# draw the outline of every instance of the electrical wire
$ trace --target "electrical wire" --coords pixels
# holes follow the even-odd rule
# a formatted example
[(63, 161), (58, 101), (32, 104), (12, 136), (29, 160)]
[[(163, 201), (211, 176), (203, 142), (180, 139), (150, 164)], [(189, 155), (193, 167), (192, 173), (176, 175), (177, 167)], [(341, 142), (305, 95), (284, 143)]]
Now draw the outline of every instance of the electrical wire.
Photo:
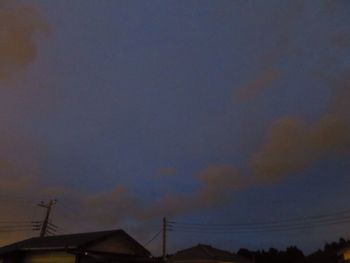
[(268, 221), (252, 222), (248, 222), (243, 223), (243, 222), (228, 224), (214, 224), (192, 223), (186, 222), (170, 221), (166, 222), (170, 225), (174, 224), (181, 225), (186, 225), (194, 227), (208, 227), (206, 226), (215, 227), (231, 227), (235, 226), (240, 227), (244, 226), (267, 225), (275, 224), (292, 222), (301, 221), (309, 221), (317, 219), (325, 218), (330, 217), (334, 217), (342, 215), (350, 214), (350, 210), (341, 210), (343, 211), (338, 211), (333, 213), (325, 214), (321, 214), (312, 216), (302, 217), (296, 217), (287, 219), (279, 220)]
[(159, 231), (159, 232), (152, 237), (149, 241), (144, 244), (144, 247), (148, 246), (148, 245), (156, 239), (162, 232), (162, 230)]
[(0, 229), (1, 234), (2, 233), (11, 232), (16, 232), (29, 231), (33, 231), (32, 228), (11, 228), (9, 229)]
[(167, 221), (167, 229), (171, 231), (187, 233), (216, 234), (234, 233), (237, 234), (271, 232), (281, 232), (301, 230), (319, 227), (346, 224), (350, 223), (350, 210), (342, 210), (344, 211), (327, 214), (280, 220), (276, 220), (268, 222), (243, 223), (225, 224), (210, 224), (188, 223), (172, 221)]
[(311, 226), (306, 226), (292, 227), (281, 229), (269, 229), (249, 230), (234, 230), (236, 231), (228, 230), (215, 231), (201, 230), (181, 229), (169, 229), (170, 231), (174, 231), (184, 233), (189, 233), (210, 234), (248, 234), (257, 233), (278, 232), (285, 232), (294, 231), (307, 230), (311, 228), (321, 227), (328, 226), (346, 224), (350, 223), (350, 219), (345, 221), (331, 222), (331, 223), (315, 225)]
[(0, 221), (0, 226), (4, 224), (12, 224), (10, 225), (15, 224), (30, 224), (35, 222), (32, 221)]
[(233, 230), (231, 231), (238, 230), (252, 230), (250, 231), (258, 230), (281, 229), (292, 227), (300, 227), (307, 226), (311, 227), (314, 225), (331, 223), (341, 221), (350, 221), (350, 216), (346, 216), (342, 217), (335, 217), (331, 218), (319, 219), (311, 221), (299, 222), (291, 223), (277, 224), (263, 225), (241, 226), (227, 226), (229, 227), (205, 226), (207, 227), (202, 226), (198, 227), (199, 226), (193, 226), (177, 224), (169, 224), (168, 226), (169, 228), (180, 229), (201, 230), (205, 230), (220, 231), (218, 230), (226, 231)]
[(28, 227), (33, 227), (33, 225), (3, 225), (5, 226), (0, 226), (0, 229), (8, 229), (13, 228)]

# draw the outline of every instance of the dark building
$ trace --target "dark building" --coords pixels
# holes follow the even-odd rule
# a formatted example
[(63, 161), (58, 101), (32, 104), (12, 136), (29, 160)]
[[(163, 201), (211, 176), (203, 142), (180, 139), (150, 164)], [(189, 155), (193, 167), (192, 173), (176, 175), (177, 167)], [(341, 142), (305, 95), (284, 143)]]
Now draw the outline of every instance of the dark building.
[(132, 262), (151, 262), (151, 253), (135, 240), (122, 230), (108, 231), (85, 233), (36, 238), (32, 238), (22, 241), (0, 248), (0, 263), (97, 263)]
[(199, 245), (184, 250), (178, 251), (175, 255), (170, 258), (171, 263), (225, 263), (223, 262), (232, 263), (251, 263), (252, 261), (248, 259), (238, 256), (236, 254), (226, 251), (218, 249), (208, 245), (199, 244)]

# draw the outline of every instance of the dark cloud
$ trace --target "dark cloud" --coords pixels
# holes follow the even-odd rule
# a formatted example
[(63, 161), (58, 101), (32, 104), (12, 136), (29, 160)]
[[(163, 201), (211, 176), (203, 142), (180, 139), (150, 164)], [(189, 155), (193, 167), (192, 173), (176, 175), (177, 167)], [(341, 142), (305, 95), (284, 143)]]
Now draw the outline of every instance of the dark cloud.
[(283, 118), (274, 123), (268, 132), (266, 139), (262, 145), (253, 155), (250, 161), (250, 167), (257, 181), (264, 183), (274, 183), (279, 181), (291, 174), (299, 172), (310, 166), (315, 162), (324, 158), (332, 154), (341, 154), (350, 149), (350, 125), (342, 119), (331, 115), (326, 115), (311, 125), (301, 120), (294, 118)]
[(96, 207), (110, 202), (117, 206), (121, 199), (127, 206), (122, 209), (128, 212), (130, 216), (143, 220), (153, 220), (158, 219), (166, 215), (172, 217), (192, 213), (224, 204), (231, 200), (235, 193), (255, 186), (276, 184), (284, 179), (308, 168), (316, 162), (331, 156), (347, 156), (350, 152), (350, 108), (347, 103), (350, 99), (350, 92), (349, 77), (345, 74), (333, 81), (336, 90), (328, 110), (319, 118), (312, 122), (296, 117), (285, 117), (275, 121), (268, 130), (265, 139), (252, 155), (248, 162), (248, 173), (243, 173), (231, 165), (211, 165), (201, 171), (195, 176), (199, 187), (190, 194), (179, 193), (175, 194), (169, 194), (152, 204), (145, 205), (130, 196), (128, 192), (122, 188), (115, 192), (99, 196)]
[[(157, 200), (145, 201), (143, 196), (136, 195), (125, 185), (119, 184), (110, 190), (93, 193), (79, 192), (83, 189), (72, 189), (60, 185), (39, 187), (45, 177), (49, 177), (42, 167), (44, 161), (36, 142), (22, 134), (9, 133), (0, 140), (0, 152), (1, 156), (0, 167), (1, 176), (0, 192), (14, 195), (17, 191), (26, 197), (36, 193), (34, 199), (42, 195), (46, 197), (55, 197), (64, 201), (74, 208), (75, 216), (90, 224), (92, 230), (96, 227), (112, 227), (134, 219), (143, 222), (142, 230), (149, 234), (147, 222), (157, 221), (164, 216), (173, 217), (197, 212), (219, 206), (231, 201), (235, 193), (258, 185), (275, 184), (286, 178), (306, 169), (316, 162), (331, 156), (343, 156), (349, 151), (349, 99), (349, 78), (344, 76), (336, 79), (331, 85), (337, 88), (332, 103), (325, 114), (311, 122), (301, 117), (289, 116), (276, 120), (267, 131), (264, 140), (252, 155), (247, 165), (247, 172), (240, 171), (232, 165), (212, 164), (199, 171), (191, 178), (180, 177), (191, 182), (194, 177), (196, 186), (191, 193), (185, 193), (177, 188), (175, 193), (169, 193)], [(5, 2), (0, 0), (0, 22), (5, 22), (7, 33), (1, 33), (0, 38), (3, 44), (0, 48), (0, 55), (5, 57), (0, 63), (0, 80), (9, 79), (33, 62), (37, 54), (35, 39), (36, 34), (48, 32), (47, 24), (38, 11), (33, 7), (15, 5), (10, 1)], [(277, 47), (265, 54), (260, 70), (238, 89), (237, 98), (244, 100), (253, 98), (270, 87), (277, 81), (282, 78), (284, 73), (278, 66), (282, 57), (289, 56), (294, 49), (291, 37), (294, 25), (303, 9), (303, 1), (298, 1), (295, 5), (275, 29), (278, 36)], [(9, 219), (22, 218), (32, 218), (32, 206), (4, 210)], [(158, 170), (157, 176), (168, 176), (179, 175), (174, 167), (165, 167)], [(343, 35), (334, 37), (334, 44), (344, 46), (347, 40)], [(69, 221), (70, 228), (80, 231), (80, 221)], [(20, 238), (15, 233), (12, 238)], [(18, 205), (15, 201), (11, 201), (14, 206)], [(86, 146), (90, 151), (94, 147)], [(17, 28), (21, 24), (26, 26)]]
[(35, 36), (39, 33), (46, 35), (49, 33), (49, 27), (47, 22), (40, 13), (36, 7), (28, 5), (19, 4), (15, 1), (0, 1), (0, 23), (1, 27), (0, 36), (0, 80), (5, 80), (13, 78), (15, 75), (23, 70), (35, 60), (38, 51), (35, 41)]
[[(42, 186), (45, 175), (43, 164), (43, 149), (40, 143), (29, 136), (24, 130), (14, 129), (12, 124), (19, 122), (14, 116), (13, 112), (9, 110), (4, 110), (0, 125), (0, 200), (2, 208), (1, 219), (10, 221), (25, 220), (35, 220), (34, 210), (36, 204), (47, 190)], [(36, 7), (28, 4), (21, 4), (17, 1), (12, 1), (0, 0), (0, 81), (6, 81), (14, 79), (32, 63), (37, 56), (37, 48), (36, 39), (37, 34), (42, 34), (47, 35), (50, 31), (47, 22)], [(33, 234), (31, 231), (23, 232), (14, 232), (1, 233), (0, 244), (2, 244), (20, 239)]]

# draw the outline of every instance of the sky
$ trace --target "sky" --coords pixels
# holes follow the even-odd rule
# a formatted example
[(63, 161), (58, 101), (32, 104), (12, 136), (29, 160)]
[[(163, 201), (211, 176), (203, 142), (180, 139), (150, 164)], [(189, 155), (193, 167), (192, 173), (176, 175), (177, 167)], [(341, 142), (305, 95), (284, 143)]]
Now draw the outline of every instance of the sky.
[[(335, 212), (349, 209), (350, 133), (350, 2), (346, 0), (271, 0), (267, 1), (239, 0), (200, 1), (148, 0), (122, 0), (118, 1), (74, 0), (51, 1), (39, 0), (0, 0), (0, 186), (1, 225), (42, 219), (46, 211), (36, 205), (57, 197), (58, 203), (53, 207), (52, 220), (59, 228), (59, 234), (123, 228), (143, 244), (160, 230), (163, 216), (173, 221), (203, 224), (231, 224), (245, 222), (266, 222)], [(282, 232), (200, 234), (176, 231), (169, 232), (168, 249), (170, 253), (201, 242), (232, 251), (245, 247), (250, 249), (283, 248), (289, 245), (296, 245), (305, 251), (310, 252), (340, 237), (350, 238), (349, 224)], [(32, 231), (0, 231), (0, 245), (39, 234)], [(159, 255), (161, 241), (159, 237), (146, 248)]]

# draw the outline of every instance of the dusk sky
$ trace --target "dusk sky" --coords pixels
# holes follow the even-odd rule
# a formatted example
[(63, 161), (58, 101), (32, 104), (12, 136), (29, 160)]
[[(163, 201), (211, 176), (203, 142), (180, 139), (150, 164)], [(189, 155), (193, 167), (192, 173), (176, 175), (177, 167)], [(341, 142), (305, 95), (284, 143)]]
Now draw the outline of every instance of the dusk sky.
[[(15, 0), (0, 0), (0, 224), (43, 219), (45, 211), (36, 204), (57, 197), (58, 203), (53, 207), (52, 222), (59, 226), (59, 234), (123, 228), (143, 244), (159, 231), (164, 216), (174, 221), (205, 224), (230, 224), (250, 222), (268, 222), (298, 217), (334, 213), (350, 208), (350, 0), (344, 0), (185, 0)], [(232, 252), (244, 247), (251, 249), (284, 248), (289, 245), (296, 245), (305, 251), (310, 252), (339, 237), (350, 238), (350, 223), (290, 231), (273, 232), (201, 234), (175, 231), (169, 232), (169, 253), (203, 242)], [(33, 231), (0, 231), (0, 246), (38, 234)], [(158, 238), (146, 248), (158, 255), (161, 242)]]

